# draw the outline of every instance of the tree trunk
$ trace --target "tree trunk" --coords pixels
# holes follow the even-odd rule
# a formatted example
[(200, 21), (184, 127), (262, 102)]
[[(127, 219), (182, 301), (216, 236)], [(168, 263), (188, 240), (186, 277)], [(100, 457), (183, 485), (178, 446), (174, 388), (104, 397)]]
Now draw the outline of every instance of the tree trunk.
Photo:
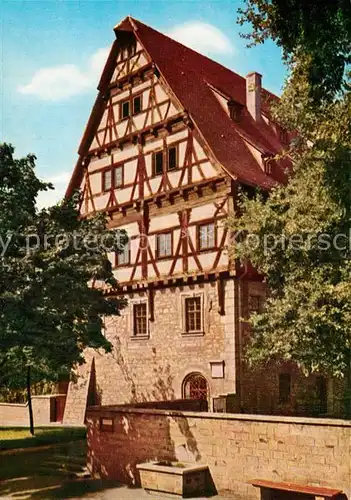
[(344, 406), (345, 418), (347, 419), (351, 419), (351, 351), (349, 351), (348, 354), (347, 358), (348, 368), (346, 372), (345, 379), (344, 400)]
[(27, 394), (27, 398), (29, 414), (30, 432), (33, 437), (34, 435), (34, 428), (33, 411), (32, 407), (31, 390), (31, 379), (30, 366), (27, 366), (27, 376), (26, 380)]

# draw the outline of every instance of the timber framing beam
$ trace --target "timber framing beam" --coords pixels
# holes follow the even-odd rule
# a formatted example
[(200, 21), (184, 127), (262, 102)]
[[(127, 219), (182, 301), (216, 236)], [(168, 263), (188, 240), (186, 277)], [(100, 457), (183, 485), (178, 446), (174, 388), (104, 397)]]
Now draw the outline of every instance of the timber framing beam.
[[(136, 291), (148, 291), (152, 290), (152, 292), (148, 299), (149, 301), (154, 299), (154, 292), (159, 289), (175, 287), (189, 286), (200, 283), (221, 282), (223, 286), (225, 279), (237, 279), (235, 273), (224, 270), (219, 272), (212, 272), (195, 274), (193, 275), (173, 277), (159, 279), (156, 277), (151, 280), (139, 280), (121, 284), (117, 290), (110, 290), (106, 291), (106, 294), (112, 296), (123, 295), (127, 293), (132, 293)], [(225, 315), (224, 307), (221, 310)], [(219, 314), (221, 314), (220, 310), (218, 310)]]

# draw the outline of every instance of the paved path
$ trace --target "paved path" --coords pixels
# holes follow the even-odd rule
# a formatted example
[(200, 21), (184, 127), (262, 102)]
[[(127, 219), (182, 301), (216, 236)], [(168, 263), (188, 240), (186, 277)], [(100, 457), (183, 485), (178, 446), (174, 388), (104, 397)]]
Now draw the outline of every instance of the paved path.
[[(0, 499), (18, 500), (31, 499), (53, 499), (76, 500), (86, 499), (105, 500), (164, 500), (168, 497), (149, 494), (139, 488), (130, 488), (115, 482), (89, 479), (75, 479), (85, 469), (86, 443), (78, 441), (35, 452), (29, 451), (12, 455), (0, 455)], [(213, 496), (212, 500), (226, 500), (233, 497), (227, 497)], [(197, 500), (204, 500), (204, 497), (198, 497)]]

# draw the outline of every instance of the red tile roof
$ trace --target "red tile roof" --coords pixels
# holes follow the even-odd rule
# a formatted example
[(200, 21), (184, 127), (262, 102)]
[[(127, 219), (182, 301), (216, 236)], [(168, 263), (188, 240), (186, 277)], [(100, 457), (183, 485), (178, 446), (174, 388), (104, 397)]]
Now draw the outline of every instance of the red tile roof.
[[(135, 19), (127, 17), (115, 29), (117, 40), (119, 32), (128, 31), (133, 32), (169, 85), (175, 95), (189, 114), (198, 130), (219, 162), (229, 174), (243, 183), (269, 189), (277, 182), (283, 182), (286, 177), (283, 169), (287, 167), (286, 162), (275, 162), (272, 174), (267, 175), (255, 159), (246, 144), (244, 139), (263, 154), (276, 154), (283, 148), (272, 129), (262, 120), (257, 124), (246, 109), (246, 79), (212, 60), (179, 43)], [(240, 121), (233, 121), (225, 111), (211, 88), (211, 86), (244, 107)], [(101, 92), (109, 83), (114, 67), (116, 45), (115, 41), (98, 87)], [(90, 132), (98, 125), (91, 114), (79, 151), (82, 155), (87, 150)], [(262, 88), (262, 112), (269, 117), (269, 101), (279, 98)], [(73, 188), (74, 174), (68, 192)], [(95, 107), (99, 108), (98, 102)]]

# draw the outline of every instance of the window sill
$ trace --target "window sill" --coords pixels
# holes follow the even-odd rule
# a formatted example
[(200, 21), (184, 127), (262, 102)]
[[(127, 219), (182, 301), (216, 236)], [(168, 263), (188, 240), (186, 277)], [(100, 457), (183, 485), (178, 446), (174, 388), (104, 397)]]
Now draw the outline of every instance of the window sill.
[(183, 332), (181, 333), (182, 337), (201, 337), (205, 335), (205, 332)]
[(130, 340), (134, 341), (141, 340), (147, 340), (151, 337), (148, 335), (132, 335), (134, 336), (129, 336)]

